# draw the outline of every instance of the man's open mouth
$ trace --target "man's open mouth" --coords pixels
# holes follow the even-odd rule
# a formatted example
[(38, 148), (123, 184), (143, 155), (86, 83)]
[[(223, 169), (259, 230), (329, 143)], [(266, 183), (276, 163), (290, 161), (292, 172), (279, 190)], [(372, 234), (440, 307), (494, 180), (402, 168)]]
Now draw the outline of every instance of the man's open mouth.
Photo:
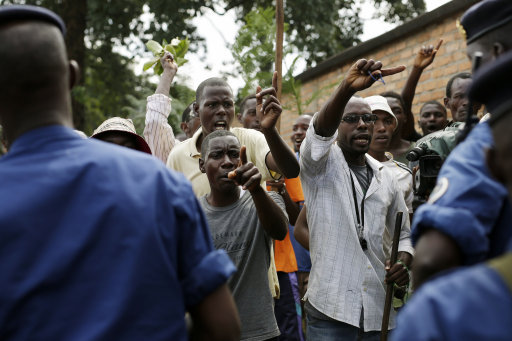
[(227, 130), (227, 128), (228, 126), (226, 121), (217, 121), (214, 125), (214, 129), (217, 130)]

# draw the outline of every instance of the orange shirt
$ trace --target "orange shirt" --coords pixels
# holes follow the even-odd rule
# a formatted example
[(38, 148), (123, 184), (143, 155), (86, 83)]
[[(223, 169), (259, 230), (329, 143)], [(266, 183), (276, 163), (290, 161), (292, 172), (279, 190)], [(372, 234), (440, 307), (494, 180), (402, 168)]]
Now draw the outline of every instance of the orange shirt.
[[(284, 240), (280, 241), (276, 240), (274, 245), (276, 270), (279, 271), (289, 273), (298, 271), (297, 263), (293, 247), (290, 240), (289, 230)], [(305, 200), (303, 195), (302, 188), (299, 178), (289, 179), (285, 178), (285, 183), (287, 191), (291, 198), (294, 202), (303, 201)]]

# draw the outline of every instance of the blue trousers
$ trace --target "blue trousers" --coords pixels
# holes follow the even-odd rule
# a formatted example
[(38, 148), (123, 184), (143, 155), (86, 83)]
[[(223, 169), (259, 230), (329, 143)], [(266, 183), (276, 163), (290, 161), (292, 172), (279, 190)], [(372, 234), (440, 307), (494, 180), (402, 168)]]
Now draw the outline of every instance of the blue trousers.
[[(380, 341), (380, 331), (374, 331), (364, 332), (363, 328), (359, 328), (333, 319), (316, 310), (309, 302), (306, 302), (305, 306), (307, 326), (307, 340), (316, 341)], [(363, 317), (363, 310), (361, 314), (360, 325), (362, 327)]]

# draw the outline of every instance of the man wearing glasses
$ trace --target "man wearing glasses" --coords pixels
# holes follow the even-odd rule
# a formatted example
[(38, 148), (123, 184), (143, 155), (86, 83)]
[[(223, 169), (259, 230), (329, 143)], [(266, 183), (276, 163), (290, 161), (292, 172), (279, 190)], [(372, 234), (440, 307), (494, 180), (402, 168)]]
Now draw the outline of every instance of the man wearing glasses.
[[(399, 261), (391, 267), (385, 262), (389, 259), (396, 213), (400, 211), (407, 213), (405, 201), (395, 179), (389, 173), (383, 171), (383, 165), (366, 154), (370, 146), (374, 123), (377, 119), (364, 99), (353, 97), (356, 92), (370, 87), (379, 76), (387, 76), (403, 71), (405, 66), (383, 69), (380, 62), (361, 59), (354, 64), (341, 84), (321, 110), (314, 116), (301, 147), (301, 178), (305, 193), (309, 231), (309, 243), (312, 265), (305, 307), (307, 314), (307, 335), (313, 340), (357, 340), (359, 336), (366, 340), (379, 340), (385, 297), (385, 282), (406, 285), (409, 280), (407, 268), (412, 260), (413, 249), (409, 238), (410, 230), (409, 219), (403, 218), (399, 247)], [(394, 327), (394, 313), (390, 319), (390, 328)]]

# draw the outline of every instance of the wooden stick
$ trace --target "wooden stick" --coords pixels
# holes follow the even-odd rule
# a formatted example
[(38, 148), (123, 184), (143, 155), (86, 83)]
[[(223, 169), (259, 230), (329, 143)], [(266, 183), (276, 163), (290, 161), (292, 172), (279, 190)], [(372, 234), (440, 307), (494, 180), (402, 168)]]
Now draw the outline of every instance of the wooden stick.
[[(277, 71), (278, 77), (277, 99), (281, 102), (282, 84), (282, 69), (283, 47), (284, 23), (284, 9), (283, 0), (276, 0), (276, 40), (275, 63), (275, 71)], [(280, 131), (280, 117), (276, 125), (276, 127), (279, 133)]]
[[(387, 341), (389, 320), (394, 288), (394, 283), (388, 283), (386, 290), (385, 304), (384, 309), (382, 322), (381, 329), (381, 341)], [(390, 263), (392, 267), (397, 261), (399, 240), (401, 231), (403, 212), (397, 212), (396, 217), (393, 239)]]

